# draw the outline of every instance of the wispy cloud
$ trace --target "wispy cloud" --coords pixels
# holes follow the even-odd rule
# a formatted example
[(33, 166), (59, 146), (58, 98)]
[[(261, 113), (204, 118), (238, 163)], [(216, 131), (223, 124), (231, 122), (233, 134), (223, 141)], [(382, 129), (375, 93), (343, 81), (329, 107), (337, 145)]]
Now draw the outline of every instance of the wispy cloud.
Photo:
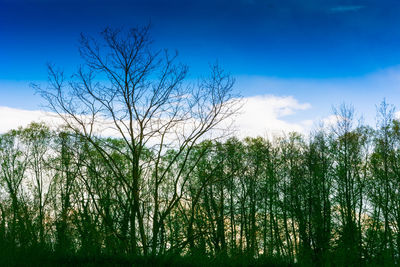
[(340, 5), (338, 6), (332, 7), (328, 10), (332, 13), (338, 13), (351, 12), (358, 11), (367, 7), (363, 5)]
[(296, 122), (292, 122), (286, 119), (286, 117), (311, 108), (310, 103), (302, 103), (300, 102), (292, 96), (259, 95), (255, 96), (247, 97), (243, 98), (243, 106), (240, 113), (234, 119), (233, 125), (236, 130), (236, 136), (243, 138), (249, 136), (253, 137), (260, 136), (266, 136), (271, 137), (294, 131), (306, 134), (314, 122), (307, 120), (301, 120)]
[(336, 107), (343, 103), (354, 105), (357, 117), (363, 116), (365, 123), (374, 126), (376, 114), (376, 105), (386, 97), (388, 103), (395, 104), (400, 103), (400, 66), (397, 66), (379, 71), (368, 75), (358, 77), (315, 79), (287, 79), (259, 76), (242, 76), (237, 78), (237, 89), (248, 88), (250, 94), (259, 95), (266, 92), (275, 96), (290, 95), (300, 103), (308, 102), (313, 106), (309, 109), (297, 110), (292, 116), (280, 118), (288, 122), (299, 123), (305, 120), (311, 120), (318, 125), (318, 122), (332, 114), (332, 106)]
[(2, 106), (0, 106), (0, 134), (19, 127), (26, 127), (29, 123), (34, 122), (44, 122), (49, 124), (53, 122), (54, 117), (50, 116), (50, 113), (38, 110), (34, 111), (30, 110), (18, 109)]
[[(235, 117), (233, 122), (227, 124), (232, 125), (236, 132), (236, 136), (243, 138), (249, 136), (255, 137), (258, 136), (268, 136), (270, 137), (293, 131), (307, 133), (313, 121), (306, 120), (297, 122), (286, 121), (286, 117), (301, 111), (312, 108), (309, 103), (300, 103), (298, 100), (291, 96), (257, 95), (243, 98), (243, 106), (240, 113)], [(38, 110), (34, 111), (4, 107), (0, 107), (0, 134), (19, 127), (25, 127), (32, 122), (44, 122), (54, 127), (61, 125), (62, 121), (57, 118), (55, 114)], [(106, 132), (102, 131), (105, 136), (119, 136), (109, 129)]]
[[(344, 102), (353, 104), (357, 115), (363, 115), (366, 124), (375, 126), (376, 106), (385, 96), (390, 104), (400, 103), (400, 65), (361, 77), (334, 79), (283, 79), (260, 76), (243, 76), (237, 77), (237, 89), (248, 90), (243, 100), (243, 110), (234, 118), (233, 127), (237, 130), (236, 135), (241, 138), (248, 136), (271, 136), (294, 131), (306, 134), (321, 123), (328, 126), (335, 122), (335, 116), (332, 116), (332, 106), (337, 106)], [(55, 114), (38, 110), (34, 111), (7, 107), (7, 103), (3, 101), (0, 107), (0, 133), (26, 125), (33, 121), (43, 121), (57, 126), (61, 123), (59, 119), (55, 119)], [(102, 133), (109, 136), (115, 136), (111, 130)], [(400, 111), (396, 114), (400, 119)]]

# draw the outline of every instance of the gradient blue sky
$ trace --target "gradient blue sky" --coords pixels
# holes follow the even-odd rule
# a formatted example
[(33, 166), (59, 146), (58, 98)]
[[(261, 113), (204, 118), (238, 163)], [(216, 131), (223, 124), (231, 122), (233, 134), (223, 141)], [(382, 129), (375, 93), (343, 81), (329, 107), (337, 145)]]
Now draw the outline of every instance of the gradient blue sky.
[(355, 1), (333, 0), (212, 0), (193, 1), (185, 0), (112, 1), (96, 0), (0, 0), (0, 106), (32, 110), (39, 109), (41, 100), (29, 86), (30, 81), (44, 83), (47, 76), (45, 63), (50, 62), (63, 67), (70, 73), (80, 62), (77, 43), (80, 32), (94, 35), (107, 26), (127, 28), (151, 22), (156, 47), (179, 50), (181, 61), (188, 64), (193, 76), (206, 71), (209, 63), (217, 60), (237, 78), (236, 88), (245, 98), (268, 95), (278, 97), (292, 97), (301, 104), (310, 104), (304, 109), (293, 108), (293, 112), (282, 117), (291, 124), (306, 120), (316, 120), (329, 116), (332, 106), (344, 102), (353, 103), (356, 109), (371, 121), (375, 113), (375, 107), (385, 96), (389, 103), (397, 105), (400, 99), (400, 1), (382, 0), (361, 0)]

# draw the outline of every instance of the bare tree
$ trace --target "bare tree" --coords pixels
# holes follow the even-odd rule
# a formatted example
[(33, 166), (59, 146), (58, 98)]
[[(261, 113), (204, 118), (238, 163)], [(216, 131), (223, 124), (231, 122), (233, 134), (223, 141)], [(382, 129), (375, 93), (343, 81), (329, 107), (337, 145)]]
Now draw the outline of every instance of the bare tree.
[[(159, 231), (166, 217), (181, 199), (188, 176), (187, 171), (195, 166), (188, 166), (188, 159), (194, 145), (207, 133), (237, 111), (237, 100), (232, 93), (234, 80), (216, 64), (211, 67), (211, 76), (194, 85), (185, 82), (188, 72), (188, 66), (175, 63), (177, 54), (171, 55), (167, 50), (153, 52), (148, 26), (127, 31), (106, 29), (101, 34), (101, 41), (82, 35), (80, 43), (80, 53), (84, 63), (67, 82), (64, 73), (49, 65), (49, 87), (37, 89), (47, 101), (52, 111), (56, 112), (67, 126), (87, 140), (100, 154), (113, 173), (115, 179), (121, 186), (128, 202), (127, 211), (130, 215), (130, 243), (132, 252), (137, 253), (140, 244), (145, 255), (148, 251), (150, 236), (146, 233), (143, 220), (145, 211), (143, 207), (141, 190), (143, 183), (152, 181), (152, 191), (154, 204), (151, 212), (152, 222), (151, 245), (152, 251), (156, 252)], [(125, 171), (126, 166), (121, 166), (112, 158), (111, 151), (116, 148), (99, 138), (102, 132), (122, 139), (128, 149), (119, 151), (130, 163), (130, 171)], [(159, 199), (159, 190), (167, 175), (174, 175), (172, 192), (166, 202)], [(175, 149), (174, 156), (169, 158), (167, 163), (161, 161), (167, 149)], [(144, 156), (148, 148), (151, 152), (151, 160)], [(136, 240), (140, 235), (140, 243)]]

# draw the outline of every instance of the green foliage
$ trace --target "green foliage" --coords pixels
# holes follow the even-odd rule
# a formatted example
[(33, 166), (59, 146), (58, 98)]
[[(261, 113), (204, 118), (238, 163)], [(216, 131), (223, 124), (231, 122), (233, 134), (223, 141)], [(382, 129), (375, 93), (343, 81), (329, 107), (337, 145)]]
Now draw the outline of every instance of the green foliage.
[[(322, 130), (307, 137), (294, 133), (271, 141), (263, 138), (229, 139), (223, 142), (207, 140), (180, 152), (171, 147), (160, 154), (150, 148), (143, 147), (138, 171), (141, 178), (139, 184), (133, 184), (133, 169), (137, 167), (126, 155), (131, 150), (123, 140), (115, 138), (97, 138), (90, 141), (78, 134), (61, 130), (53, 131), (44, 125), (36, 124), (0, 135), (0, 265), (67, 265), (202, 266), (290, 266), (395, 265), (400, 254), (400, 138), (398, 122), (382, 111), (381, 123), (376, 130), (363, 126), (353, 127), (351, 123), (340, 123), (331, 131)], [(133, 210), (133, 186), (137, 186), (138, 212)], [(139, 220), (143, 223), (143, 234), (139, 230)], [(342, 110), (343, 116), (351, 117), (347, 110)]]

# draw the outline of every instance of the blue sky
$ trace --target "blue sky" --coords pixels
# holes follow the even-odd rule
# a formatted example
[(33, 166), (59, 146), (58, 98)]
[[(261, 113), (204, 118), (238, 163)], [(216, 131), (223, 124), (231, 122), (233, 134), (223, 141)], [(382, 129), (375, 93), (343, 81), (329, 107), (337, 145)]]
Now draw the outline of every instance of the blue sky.
[[(360, 0), (356, 1), (332, 0), (204, 0), (200, 1), (182, 0), (114, 1), (98, 0), (0, 0), (0, 106), (18, 109), (37, 110), (42, 102), (29, 86), (31, 82), (46, 83), (46, 63), (51, 62), (63, 67), (70, 74), (80, 62), (77, 41), (81, 32), (94, 35), (107, 26), (127, 28), (151, 22), (156, 47), (174, 49), (179, 51), (181, 61), (189, 65), (193, 77), (206, 71), (209, 63), (217, 60), (237, 78), (236, 89), (245, 97), (264, 101), (276, 98), (286, 99), (288, 107), (292, 112), (282, 114), (278, 112), (271, 116), (292, 125), (303, 125), (329, 116), (332, 106), (345, 102), (350, 103), (371, 122), (375, 114), (375, 107), (385, 96), (388, 102), (397, 105), (400, 100), (400, 1), (382, 0)], [(290, 105), (290, 97), (303, 106)]]

